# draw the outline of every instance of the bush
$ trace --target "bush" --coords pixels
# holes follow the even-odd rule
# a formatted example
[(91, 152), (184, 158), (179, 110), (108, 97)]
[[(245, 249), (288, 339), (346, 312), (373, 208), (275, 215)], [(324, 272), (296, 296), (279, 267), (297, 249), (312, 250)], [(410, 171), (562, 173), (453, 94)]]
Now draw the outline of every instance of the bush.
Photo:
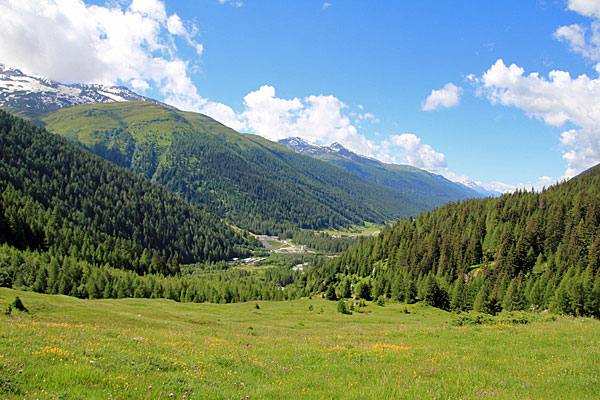
[(17, 296), (11, 305), (13, 309), (15, 309), (19, 311), (28, 312), (28, 310), (24, 305), (18, 296)]
[(371, 300), (372, 299), (371, 294), (371, 286), (369, 282), (365, 281), (359, 283), (357, 289), (356, 293), (356, 297), (359, 299)]
[(478, 312), (469, 312), (460, 314), (452, 320), (452, 325), (458, 326), (479, 325), (491, 325), (495, 324), (495, 320), (491, 315)]
[(342, 299), (341, 298), (338, 302), (337, 307), (337, 311), (340, 313), (350, 315), (348, 314), (352, 314), (348, 309), (344, 300)]
[(326, 299), (331, 301), (335, 301), (338, 300), (335, 290), (335, 288), (333, 284), (330, 284), (327, 290), (326, 295)]

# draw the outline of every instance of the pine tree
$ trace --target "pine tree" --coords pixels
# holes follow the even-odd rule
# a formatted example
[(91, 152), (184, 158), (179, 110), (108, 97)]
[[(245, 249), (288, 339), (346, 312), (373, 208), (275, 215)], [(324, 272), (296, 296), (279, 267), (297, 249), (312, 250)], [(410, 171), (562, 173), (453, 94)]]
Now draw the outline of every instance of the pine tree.
[(352, 295), (350, 278), (346, 277), (343, 282), (341, 292), (342, 292), (341, 297), (344, 298), (350, 298)]
[(417, 298), (417, 287), (415, 283), (412, 279), (407, 279), (405, 285), (406, 285), (405, 294), (405, 300), (408, 304), (412, 304), (416, 302)]
[(492, 310), (490, 304), (490, 294), (489, 289), (485, 283), (482, 283), (475, 299), (473, 306), (473, 311), (491, 314)]
[(465, 289), (463, 280), (459, 278), (459, 279), (455, 280), (452, 291), (451, 295), (450, 304), (450, 310), (456, 311), (463, 310), (465, 306), (465, 302), (464, 295)]
[(391, 296), (393, 300), (400, 301), (404, 301), (405, 299), (406, 289), (404, 281), (404, 273), (397, 273), (392, 282), (391, 289)]
[(423, 292), (423, 299), (425, 304), (436, 307), (438, 306), (439, 288), (435, 277), (433, 274), (429, 273), (427, 277), (425, 282), (425, 286)]
[(358, 284), (358, 286), (356, 292), (356, 298), (359, 299), (370, 300), (372, 299), (371, 292), (371, 286), (369, 282), (367, 281), (363, 281)]

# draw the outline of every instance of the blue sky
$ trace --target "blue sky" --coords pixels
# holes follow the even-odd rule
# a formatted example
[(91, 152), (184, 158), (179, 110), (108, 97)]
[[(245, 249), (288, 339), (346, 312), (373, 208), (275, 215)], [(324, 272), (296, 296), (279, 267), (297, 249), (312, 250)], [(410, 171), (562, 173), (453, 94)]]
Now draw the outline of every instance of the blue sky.
[(58, 80), (125, 84), (137, 91), (186, 109), (203, 112), (242, 132), (257, 133), (274, 140), (293, 135), (324, 144), (337, 141), (358, 152), (389, 162), (409, 163), (460, 181), (469, 179), (498, 190), (547, 185), (600, 162), (600, 83), (596, 66), (600, 60), (600, 0), (475, 2), (471, 1), (324, 1), (210, 0), (184, 1), (136, 0), (108, 1), (55, 0), (8, 0), (0, 8), (0, 23), (7, 28), (0, 42), (0, 62)]

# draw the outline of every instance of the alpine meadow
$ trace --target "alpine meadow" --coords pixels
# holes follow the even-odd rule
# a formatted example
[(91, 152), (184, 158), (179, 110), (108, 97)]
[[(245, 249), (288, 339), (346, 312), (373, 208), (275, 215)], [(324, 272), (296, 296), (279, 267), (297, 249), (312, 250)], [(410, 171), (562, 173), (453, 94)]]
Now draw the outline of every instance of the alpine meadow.
[(473, 3), (410, 2), (205, 0), (7, 0), (0, 3), (0, 267), (0, 399), (481, 399), (600, 399), (600, 67), (599, 44), (600, 2), (593, 0)]

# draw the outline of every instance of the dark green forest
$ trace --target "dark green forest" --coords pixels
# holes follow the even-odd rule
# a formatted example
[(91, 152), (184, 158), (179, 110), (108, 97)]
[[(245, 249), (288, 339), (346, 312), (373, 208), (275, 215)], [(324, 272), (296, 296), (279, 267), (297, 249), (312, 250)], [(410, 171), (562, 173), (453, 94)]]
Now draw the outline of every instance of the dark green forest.
[(159, 186), (84, 151), (61, 138), (4, 112), (0, 112), (0, 225), (0, 240), (20, 249), (28, 248), (49, 250), (60, 248), (60, 253), (68, 253), (70, 246), (90, 262), (107, 262), (140, 272), (149, 271), (146, 266), (135, 265), (144, 253), (170, 260), (175, 264), (224, 260), (249, 254), (251, 240), (227, 226), (216, 217), (199, 210)]
[(496, 198), (467, 200), (460, 203), (453, 203), (418, 216), (398, 221), (392, 226), (386, 227), (377, 238), (364, 239), (329, 264), (313, 271), (309, 281), (321, 292), (332, 286), (340, 294), (352, 282), (357, 283), (356, 292), (359, 297), (391, 299), (410, 302), (422, 300), (431, 305), (449, 310), (494, 313), (504, 310), (551, 309), (555, 312), (600, 317), (600, 167), (595, 167), (577, 177), (538, 193), (521, 191)]

